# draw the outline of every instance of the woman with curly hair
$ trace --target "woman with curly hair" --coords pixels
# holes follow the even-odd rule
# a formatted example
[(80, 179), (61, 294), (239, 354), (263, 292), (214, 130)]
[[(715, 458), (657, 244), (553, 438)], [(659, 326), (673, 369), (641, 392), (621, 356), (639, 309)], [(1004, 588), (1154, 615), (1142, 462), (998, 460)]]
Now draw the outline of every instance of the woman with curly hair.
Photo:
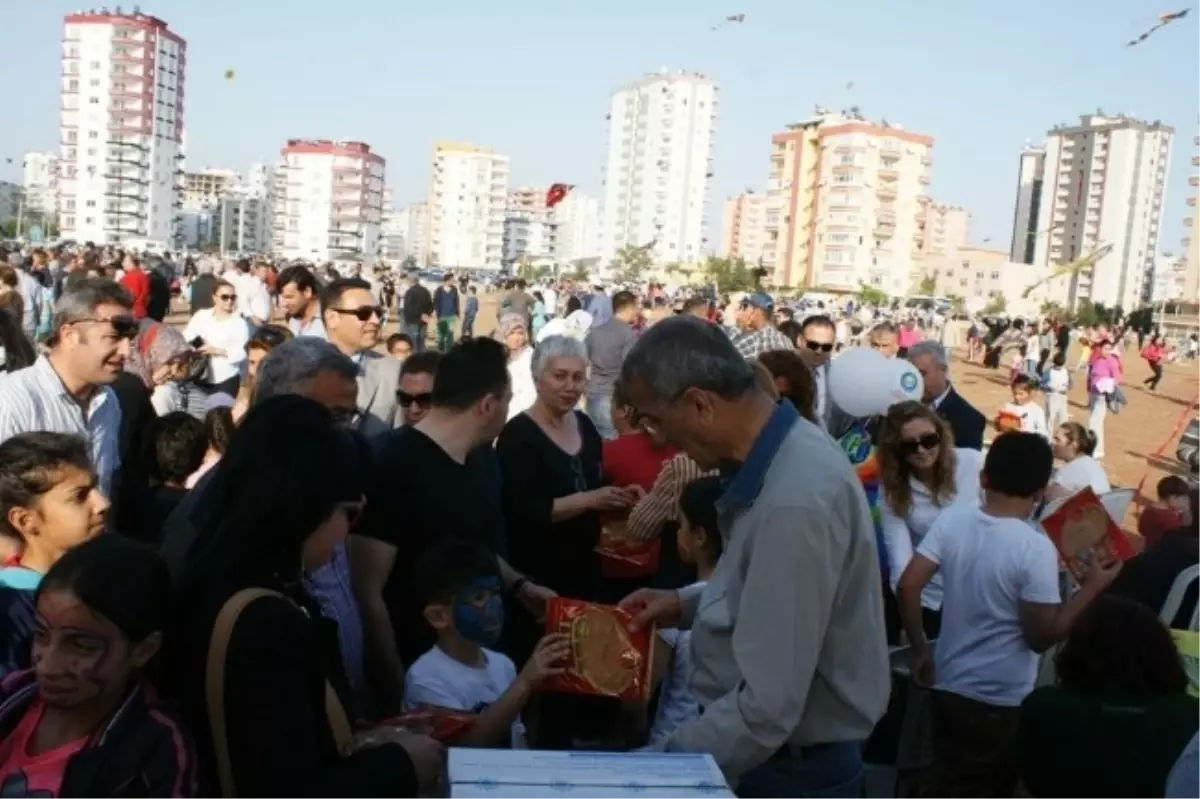
[(1198, 701), (1188, 694), (1188, 678), (1171, 635), (1152, 610), (1137, 602), (1107, 593), (1101, 596), (1079, 617), (1057, 658), (1059, 684), (1037, 689), (1023, 701), (1017, 736), (1017, 745), (1022, 783), (1031, 796), (1091, 797), (1102, 796), (1160, 796), (1178, 755), (1198, 730)]
[[(938, 517), (947, 507), (962, 502), (979, 503), (981, 455), (978, 451), (955, 447), (950, 425), (932, 409), (920, 402), (906, 401), (890, 407), (881, 427), (878, 454), (881, 490), (881, 528), (888, 559), (886, 566), (891, 590), (895, 591), (901, 575), (919, 544)], [(936, 574), (921, 594), (925, 632), (930, 639), (935, 639), (940, 628), (942, 582)]]

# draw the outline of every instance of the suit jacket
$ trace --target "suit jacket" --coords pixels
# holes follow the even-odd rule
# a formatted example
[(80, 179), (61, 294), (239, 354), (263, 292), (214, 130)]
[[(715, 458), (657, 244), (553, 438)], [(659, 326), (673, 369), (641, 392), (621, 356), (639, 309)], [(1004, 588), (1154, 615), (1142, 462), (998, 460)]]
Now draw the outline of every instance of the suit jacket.
[(397, 394), (399, 384), (400, 362), (374, 351), (365, 351), (362, 355), (358, 380), (357, 404), (360, 414), (357, 430), (368, 438), (393, 429), (401, 420), (398, 407)]
[(950, 424), (954, 437), (954, 445), (958, 447), (977, 450), (982, 449), (984, 431), (987, 425), (986, 417), (967, 401), (951, 386), (947, 394), (937, 409), (938, 414)]
[[(817, 423), (836, 440), (846, 433), (857, 420), (848, 414), (835, 403), (828, 389), (829, 372), (831, 364), (827, 362), (813, 370), (814, 388), (814, 414), (818, 415)], [(825, 387), (825, 405), (819, 414), (817, 412), (820, 388), (822, 381)]]

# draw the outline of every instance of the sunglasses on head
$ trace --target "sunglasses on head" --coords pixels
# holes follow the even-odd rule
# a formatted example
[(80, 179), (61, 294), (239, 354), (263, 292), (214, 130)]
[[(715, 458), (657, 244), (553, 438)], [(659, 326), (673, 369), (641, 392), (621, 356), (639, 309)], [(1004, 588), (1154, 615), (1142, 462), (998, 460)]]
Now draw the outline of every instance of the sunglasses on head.
[(102, 318), (83, 318), (71, 321), (71, 324), (86, 323), (106, 323), (110, 324), (115, 334), (122, 339), (132, 339), (136, 337), (139, 327), (138, 321), (130, 315), (118, 315), (106, 319)]
[(348, 309), (336, 308), (330, 309), (340, 314), (353, 316), (362, 322), (368, 322), (372, 317), (376, 317), (381, 320), (385, 317), (385, 308), (378, 306), (362, 306), (354, 309)]
[(256, 329), (251, 337), (251, 340), (261, 342), (272, 347), (277, 346), (287, 340), (284, 334), (278, 330), (268, 326), (263, 326)]
[(822, 343), (806, 340), (805, 341), (805, 345), (810, 351), (817, 352), (830, 353), (834, 347), (834, 343)]
[(427, 409), (431, 406), (432, 396), (429, 392), (416, 394), (412, 394), (402, 391), (397, 391), (397, 400), (400, 406), (406, 409), (415, 403), (420, 408)]
[(940, 445), (941, 439), (940, 434), (932, 432), (911, 440), (906, 440), (899, 442), (896, 446), (896, 450), (901, 454), (906, 456), (915, 455), (920, 449), (929, 450), (934, 450)]

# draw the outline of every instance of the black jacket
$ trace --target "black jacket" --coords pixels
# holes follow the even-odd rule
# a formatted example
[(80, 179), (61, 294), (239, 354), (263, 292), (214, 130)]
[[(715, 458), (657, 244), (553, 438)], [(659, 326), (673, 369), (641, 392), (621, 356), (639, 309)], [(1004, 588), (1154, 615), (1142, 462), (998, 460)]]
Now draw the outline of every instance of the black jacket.
[(987, 423), (986, 417), (960, 395), (951, 386), (947, 394), (937, 408), (938, 414), (950, 424), (954, 437), (954, 446), (967, 449), (982, 450), (983, 436)]
[[(196, 761), (190, 739), (174, 718), (157, 705), (152, 689), (146, 684), (136, 684), (117, 709), (91, 737), (83, 748), (69, 759), (58, 796), (64, 797), (190, 797), (197, 796)], [(12, 673), (0, 686), (0, 740), (11, 734), (39, 692), (32, 670)], [(0, 788), (0, 796), (26, 796), (13, 781), (23, 775), (9, 775)]]
[(197, 276), (192, 283), (190, 289), (191, 298), (190, 305), (190, 312), (193, 316), (197, 311), (213, 307), (213, 293), (218, 279), (210, 273)]
[[(234, 778), (239, 796), (285, 797), (314, 796), (399, 797), (416, 795), (418, 784), (412, 761), (398, 744), (385, 744), (340, 757), (324, 712), (327, 679), (341, 695), (346, 696), (335, 623), (321, 617), (316, 605), (300, 588), (280, 585), (261, 586), (287, 594), (296, 604), (282, 598), (266, 597), (253, 601), (239, 617), (230, 640), (225, 673), (225, 719)], [(196, 740), (207, 788), (217, 790), (214, 748), (206, 703), (205, 669), (211, 635), (219, 608), (237, 591), (205, 590), (203, 596), (187, 596), (184, 624), (175, 628), (180, 636), (171, 652), (173, 674), (178, 680), (184, 714), (192, 729), (206, 731)]]

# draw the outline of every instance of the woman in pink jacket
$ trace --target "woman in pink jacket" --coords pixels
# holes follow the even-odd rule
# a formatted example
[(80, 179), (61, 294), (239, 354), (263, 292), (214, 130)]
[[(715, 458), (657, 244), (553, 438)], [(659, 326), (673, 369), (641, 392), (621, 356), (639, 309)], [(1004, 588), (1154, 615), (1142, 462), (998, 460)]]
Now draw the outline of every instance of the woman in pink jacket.
[(1112, 343), (1108, 338), (1100, 341), (1089, 367), (1088, 384), (1090, 411), (1088, 427), (1096, 435), (1096, 445), (1093, 456), (1097, 460), (1104, 457), (1104, 421), (1107, 414), (1109, 405), (1123, 379), (1123, 366), (1119, 357), (1114, 353)]

